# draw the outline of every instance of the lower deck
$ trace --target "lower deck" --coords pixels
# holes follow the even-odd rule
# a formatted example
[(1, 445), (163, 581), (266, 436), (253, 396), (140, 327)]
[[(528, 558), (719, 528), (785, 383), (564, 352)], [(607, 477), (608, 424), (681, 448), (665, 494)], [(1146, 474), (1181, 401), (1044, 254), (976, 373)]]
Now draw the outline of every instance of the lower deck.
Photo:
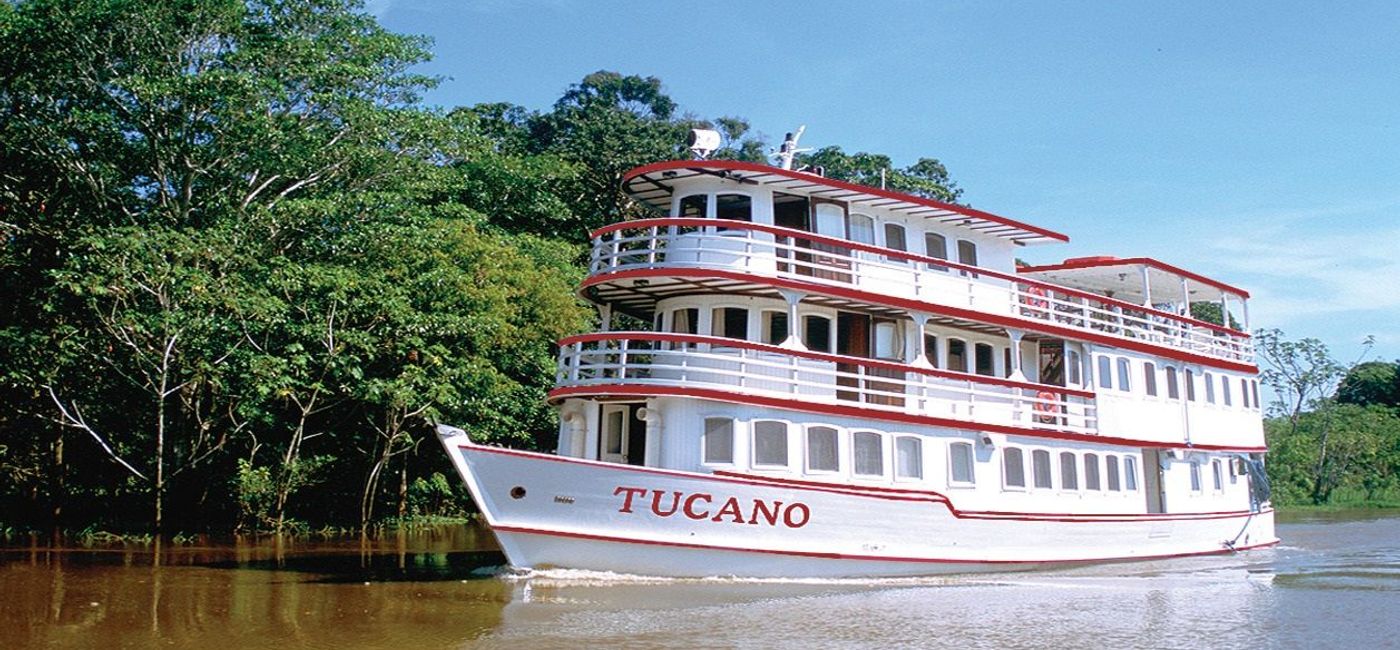
[(833, 416), (682, 397), (652, 397), (622, 402), (577, 398), (563, 401), (558, 455), (673, 470), (757, 476), (771, 479), (939, 492), (967, 511), (1041, 514), (1054, 513), (1122, 515), (1213, 513), (1258, 511), (1268, 499), (1266, 482), (1251, 482), (1250, 468), (1263, 469), (1257, 457), (1244, 453), (1119, 445), (914, 425), (863, 418)]

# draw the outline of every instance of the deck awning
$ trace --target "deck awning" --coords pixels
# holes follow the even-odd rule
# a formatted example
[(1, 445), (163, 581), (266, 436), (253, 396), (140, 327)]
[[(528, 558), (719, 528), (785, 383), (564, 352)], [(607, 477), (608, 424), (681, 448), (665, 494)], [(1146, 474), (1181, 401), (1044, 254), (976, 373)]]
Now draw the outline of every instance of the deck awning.
[(1070, 241), (1066, 235), (967, 207), (882, 189), (859, 185), (804, 172), (750, 162), (716, 160), (706, 161), (679, 160), (662, 162), (635, 168), (624, 175), (623, 188), (635, 200), (664, 212), (669, 210), (674, 183), (703, 175), (717, 176), (745, 184), (765, 185), (779, 191), (845, 202), (856, 208), (863, 207), (878, 208), (968, 229), (976, 232), (1009, 240), (1022, 246)]
[(1120, 300), (1137, 304), (1166, 303), (1218, 302), (1231, 298), (1243, 301), (1250, 297), (1247, 291), (1153, 259), (1144, 257), (1120, 259), (1109, 255), (1071, 259), (1052, 265), (1020, 267), (1017, 274), (1033, 279), (1100, 294)]

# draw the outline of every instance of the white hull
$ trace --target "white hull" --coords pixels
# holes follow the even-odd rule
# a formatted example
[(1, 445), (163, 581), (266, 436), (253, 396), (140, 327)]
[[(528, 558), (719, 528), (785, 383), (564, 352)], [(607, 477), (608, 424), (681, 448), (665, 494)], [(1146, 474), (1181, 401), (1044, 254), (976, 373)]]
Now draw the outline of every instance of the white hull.
[(443, 443), (512, 565), (522, 568), (567, 568), (662, 576), (823, 577), (880, 577), (1009, 570), (1078, 563), (1136, 560), (1228, 552), (1275, 544), (1273, 511), (1151, 515), (967, 512), (938, 492), (789, 481), (752, 476), (729, 476), (631, 466), (481, 446), (456, 429), (441, 426)]

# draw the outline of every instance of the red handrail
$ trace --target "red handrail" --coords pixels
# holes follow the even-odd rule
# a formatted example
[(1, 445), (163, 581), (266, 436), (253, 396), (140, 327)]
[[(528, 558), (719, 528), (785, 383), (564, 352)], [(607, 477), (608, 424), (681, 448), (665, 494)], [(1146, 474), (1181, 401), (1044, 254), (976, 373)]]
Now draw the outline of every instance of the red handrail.
[(774, 353), (815, 360), (910, 372), (949, 379), (1076, 396), (1091, 399), (1097, 396), (1092, 392), (1069, 388), (931, 368), (923, 368), (904, 363), (801, 350), (731, 338), (702, 335), (639, 331), (599, 332), (571, 336), (558, 341), (561, 347), (578, 343), (614, 340), (642, 340), (681, 343), (700, 343)]
[(1231, 328), (1089, 292), (943, 259), (822, 235), (801, 230), (744, 221), (688, 217), (663, 217), (614, 223), (589, 233), (592, 240), (619, 230), (671, 227), (721, 227), (732, 230), (749, 230), (790, 237), (828, 245), (959, 270), (1041, 288), (1063, 294), (1076, 296), (1209, 329), (1222, 333), (1250, 339), (1251, 334)]

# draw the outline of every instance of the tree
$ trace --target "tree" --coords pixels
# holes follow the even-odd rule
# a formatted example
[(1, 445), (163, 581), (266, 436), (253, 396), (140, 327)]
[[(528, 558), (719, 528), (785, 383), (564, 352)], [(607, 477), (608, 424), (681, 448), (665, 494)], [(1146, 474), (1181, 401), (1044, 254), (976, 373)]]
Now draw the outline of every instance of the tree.
[(825, 176), (867, 186), (879, 187), (955, 204), (963, 193), (950, 178), (944, 165), (936, 159), (922, 158), (908, 168), (896, 169), (887, 155), (862, 152), (848, 154), (838, 146), (827, 146), (806, 154), (799, 155), (795, 162), (812, 168), (822, 167)]
[(1400, 362), (1371, 361), (1357, 364), (1346, 373), (1337, 390), (1337, 400), (1342, 403), (1362, 405), (1380, 405), (1392, 407), (1400, 407)]

